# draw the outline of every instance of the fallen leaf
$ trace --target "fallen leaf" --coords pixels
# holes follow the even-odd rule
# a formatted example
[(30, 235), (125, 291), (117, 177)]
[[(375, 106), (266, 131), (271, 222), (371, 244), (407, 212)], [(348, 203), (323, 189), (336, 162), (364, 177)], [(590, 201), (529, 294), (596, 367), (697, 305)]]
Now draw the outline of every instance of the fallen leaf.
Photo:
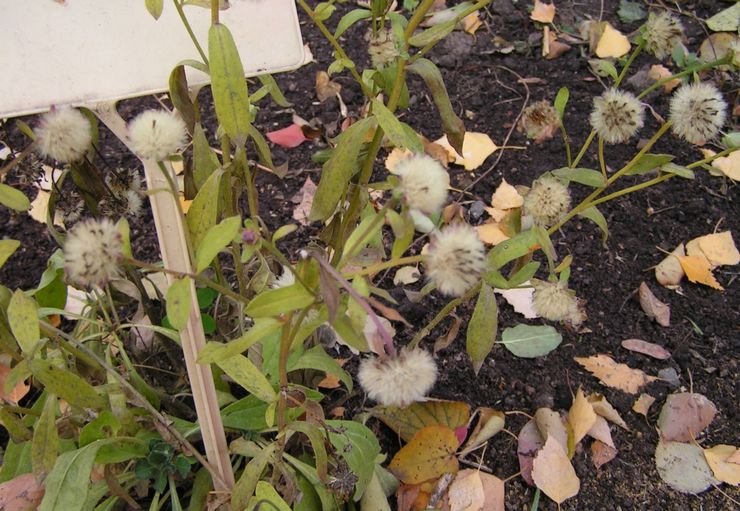
[(369, 412), (384, 423), (400, 436), (403, 440), (408, 442), (419, 431), (428, 426), (435, 425), (443, 425), (453, 430), (467, 425), (471, 416), (470, 406), (464, 402), (430, 399), (426, 401), (414, 403), (404, 408), (375, 406)]
[[(647, 74), (647, 76), (655, 82), (671, 77), (672, 73), (664, 66), (660, 64), (656, 64), (651, 66)], [(663, 86), (663, 90), (666, 94), (670, 92), (682, 83), (680, 79), (676, 78), (665, 82)]]
[(409, 150), (404, 148), (394, 147), (390, 152), (386, 158), (385, 163), (385, 168), (392, 174), (397, 174), (396, 169), (397, 165), (402, 161), (413, 156), (413, 152)]
[(612, 358), (604, 354), (600, 354), (589, 357), (573, 357), (577, 362), (590, 372), (604, 384), (610, 387), (618, 389), (631, 394), (636, 394), (641, 387), (657, 379), (657, 378), (647, 375), (641, 370), (631, 368), (627, 365), (615, 362)]
[(346, 408), (341, 406), (336, 407), (329, 411), (329, 413), (331, 417), (339, 419), (343, 418), (346, 410)]
[[(698, 54), (699, 60), (705, 63), (709, 63), (724, 58), (728, 53), (733, 56), (733, 46), (737, 44), (740, 39), (739, 35), (725, 32), (712, 34), (703, 41), (699, 47)], [(726, 64), (716, 67), (720, 70), (730, 70), (732, 65)], [(740, 16), (740, 9), (737, 14)]]
[(480, 472), (480, 476), (482, 481), (485, 498), (484, 505), (481, 509), (481, 511), (505, 511), (505, 486), (504, 481), (491, 474)]
[(567, 451), (568, 445), (568, 432), (559, 413), (548, 408), (543, 408), (538, 409), (535, 413), (534, 418), (539, 431), (543, 439), (547, 440), (551, 438), (555, 439), (562, 447), (564, 451)]
[(670, 326), (670, 308), (656, 297), (655, 296), (645, 282), (641, 282), (639, 289), (639, 301), (642, 308), (648, 317), (655, 320), (658, 324), (664, 327)]
[[(362, 333), (366, 340), (369, 348), (374, 353), (379, 355), (385, 353), (385, 343), (382, 336), (378, 330), (378, 325), (368, 315), (365, 322)], [(391, 323), (385, 317), (379, 317), (378, 320), (391, 338), (395, 336), (396, 332)]]
[(618, 453), (617, 449), (598, 440), (596, 440), (591, 445), (592, 461), (596, 469), (598, 469), (605, 464), (615, 458)]
[(739, 451), (735, 446), (721, 444), (704, 450), (704, 455), (715, 477), (722, 482), (736, 486), (740, 485), (740, 464), (729, 462), (727, 461)]
[(470, 435), (465, 446), (466, 449), (473, 448), (482, 445), (504, 428), (505, 422), (505, 413), (491, 408), (482, 407), (475, 410), (478, 417), (478, 422)]
[(696, 494), (701, 493), (713, 485), (718, 485), (719, 481), (715, 479), (704, 455), (704, 450), (695, 444), (659, 440), (655, 454), (656, 467), (662, 480), (675, 489), (683, 493)]
[(494, 246), (502, 242), (510, 239), (510, 237), (503, 233), (503, 232), (497, 223), (485, 223), (475, 227), (479, 238), (482, 242)]
[(685, 251), (684, 244), (681, 243), (655, 267), (655, 272), (656, 280), (663, 286), (678, 286), (685, 275), (685, 273), (678, 258), (680, 256), (686, 256)]
[(557, 36), (549, 31), (549, 27), (545, 27), (544, 29), (546, 36), (543, 40), (543, 48), (542, 53), (546, 58), (548, 60), (552, 60), (560, 56), (572, 48), (571, 46), (558, 40)]
[(711, 30), (719, 32), (724, 31), (732, 32), (737, 31), (740, 26), (740, 4), (735, 2), (732, 6), (728, 7), (706, 20), (707, 25)]
[(446, 135), (434, 142), (445, 148), (455, 163), (459, 165), (463, 165), (466, 170), (473, 170), (481, 166), (488, 157), (499, 148), (486, 133), (466, 132), (464, 136), (463, 147), (463, 156), (459, 155), (449, 143), (447, 139)]
[(433, 425), (424, 428), (417, 432), (405, 446), (400, 449), (390, 462), (389, 469), (398, 479), (407, 484), (417, 484), (440, 476), (445, 473), (458, 473), (458, 463), (455, 453), (459, 443), (454, 431), (447, 426)]
[(11, 371), (10, 367), (0, 363), (0, 399), (4, 400), (15, 405), (30, 391), (30, 385), (24, 381), (26, 380), (18, 381), (12, 389), (6, 389), (5, 386), (6, 381)]
[(688, 279), (692, 282), (703, 284), (718, 290), (725, 290), (715, 278), (711, 271), (711, 264), (705, 256), (678, 256), (679, 261)]
[(725, 460), (729, 463), (740, 464), (740, 449), (733, 454)]
[[(521, 287), (523, 288), (505, 289), (494, 288), (494, 292), (503, 296), (506, 301), (513, 307), (515, 312), (522, 314), (525, 318), (532, 319), (540, 317), (535, 310), (533, 303), (534, 289), (531, 287)], [(530, 281), (526, 281), (521, 285), (529, 285)]]
[(448, 491), (448, 500), (450, 511), (478, 511), (482, 509), (485, 503), (485, 495), (481, 478), (479, 471), (467, 469), (458, 473), (456, 477), (450, 485)]
[(44, 495), (44, 487), (37, 482), (33, 473), (28, 473), (16, 477), (0, 484), (0, 508), (4, 511), (30, 511), (38, 508)]
[(541, 449), (545, 442), (541, 435), (534, 419), (530, 419), (521, 430), (517, 438), (517, 452), (521, 475), (529, 485), (534, 485), (532, 474), (533, 463), (536, 453)]
[(519, 193), (515, 187), (508, 183), (503, 178), (501, 183), (497, 188), (492, 196), (491, 203), (492, 206), (497, 209), (503, 210), (521, 207), (523, 204), (523, 198)]
[[(734, 242), (730, 231), (725, 231), (699, 237), (692, 240), (687, 244), (687, 252), (689, 256), (702, 255), (708, 260), (712, 267), (716, 267), (724, 265), (735, 265), (740, 263), (740, 254)], [(697, 246), (701, 253), (694, 251)]]
[(554, 3), (548, 4), (544, 3), (539, 0), (534, 0), (534, 6), (532, 11), (529, 17), (534, 21), (545, 23), (551, 23), (554, 19), (555, 14), (556, 10)]
[(622, 347), (631, 351), (647, 355), (660, 360), (665, 360), (671, 357), (671, 354), (666, 349), (659, 345), (638, 339), (627, 339), (621, 342)]
[(578, 494), (580, 487), (580, 482), (571, 463), (559, 442), (550, 436), (535, 457), (533, 464), (532, 477), (536, 486), (544, 493), (558, 504)]
[(595, 393), (588, 396), (588, 400), (597, 414), (620, 427), (630, 432), (630, 430), (615, 408), (609, 403), (603, 395)]
[(302, 126), (294, 123), (284, 128), (266, 133), (267, 138), (272, 142), (282, 147), (289, 148), (293, 148), (310, 139), (305, 136)]
[(397, 286), (403, 284), (411, 284), (417, 282), (421, 276), (419, 271), (417, 267), (411, 266), (406, 266), (398, 269), (395, 274), (393, 279), (393, 283)]
[(629, 39), (620, 32), (612, 27), (610, 23), (606, 23), (602, 34), (596, 47), (595, 53), (600, 58), (604, 58), (608, 57), (619, 58), (628, 53), (630, 49)]
[(637, 413), (641, 414), (647, 418), (648, 411), (651, 406), (655, 401), (654, 397), (646, 393), (642, 393), (632, 406), (632, 410)]
[(593, 427), (597, 419), (597, 415), (590, 404), (587, 400), (581, 388), (579, 387), (571, 407), (568, 413), (568, 422), (572, 432), (572, 437), (573, 445), (569, 447), (568, 451), (569, 455), (574, 452), (576, 446), (586, 435)]
[(717, 410), (715, 405), (702, 394), (694, 393), (676, 393), (668, 396), (659, 416), (657, 423), (662, 438), (667, 441), (689, 442), (696, 438), (713, 420)]
[(590, 437), (610, 447), (615, 448), (615, 445), (611, 433), (609, 425), (606, 419), (596, 414), (596, 418), (593, 425), (587, 433)]
[(440, 351), (445, 349), (453, 342), (457, 339), (462, 322), (461, 318), (453, 313), (451, 315), (452, 321), (448, 330), (447, 333), (439, 337), (435, 342), (433, 347), (433, 351), (435, 354)]
[(727, 156), (719, 157), (712, 161), (712, 166), (720, 170), (726, 176), (735, 181), (740, 181), (740, 150), (735, 150)]
[(317, 187), (313, 182), (310, 177), (307, 177), (302, 187), (291, 199), (292, 202), (298, 205), (294, 208), (292, 217), (302, 225), (307, 225), (310, 223), (309, 216), (312, 206), (313, 199), (315, 195)]
[(460, 21), (459, 26), (466, 32), (471, 35), (474, 35), (477, 30), (482, 26), (482, 22), (479, 16), (479, 12), (476, 10), (464, 18)]
[(335, 389), (340, 387), (340, 381), (338, 377), (331, 374), (326, 374), (324, 378), (315, 385), (321, 388), (331, 389)]
[(187, 199), (180, 195), (179, 200), (183, 214), (187, 214), (192, 204), (193, 200)]
[(328, 74), (324, 71), (318, 71), (316, 74), (315, 84), (316, 94), (320, 103), (324, 102), (328, 99), (332, 98), (339, 94), (341, 90), (341, 85), (331, 80)]

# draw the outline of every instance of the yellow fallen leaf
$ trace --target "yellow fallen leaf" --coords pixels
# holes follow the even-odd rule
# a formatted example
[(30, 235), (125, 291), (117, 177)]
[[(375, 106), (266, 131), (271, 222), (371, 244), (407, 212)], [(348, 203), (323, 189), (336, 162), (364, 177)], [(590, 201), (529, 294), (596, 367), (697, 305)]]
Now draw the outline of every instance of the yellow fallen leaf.
[(456, 164), (464, 166), (466, 170), (473, 170), (481, 166), (488, 157), (499, 148), (486, 133), (466, 132), (464, 137), (463, 146), (463, 156), (459, 155), (452, 147), (449, 143), (446, 136), (444, 136), (435, 142), (446, 149)]
[(735, 181), (740, 181), (740, 150), (735, 150), (727, 156), (717, 158), (712, 162), (712, 166), (718, 169), (726, 176)]
[(548, 437), (543, 447), (537, 454), (533, 462), (532, 477), (536, 486), (551, 499), (560, 504), (565, 500), (578, 494), (580, 487), (580, 482), (571, 463), (559, 442), (552, 437)]
[(738, 451), (735, 446), (721, 444), (704, 450), (704, 454), (707, 462), (712, 470), (714, 477), (723, 482), (736, 486), (740, 485), (740, 464), (729, 461)]
[(654, 402), (655, 398), (648, 394), (642, 393), (632, 406), (632, 410), (646, 417), (649, 409)]
[(586, 435), (593, 426), (597, 419), (597, 415), (593, 409), (592, 405), (587, 400), (581, 388), (579, 388), (573, 402), (568, 414), (568, 422), (573, 434), (572, 439), (573, 443), (569, 447), (569, 455), (575, 451), (575, 447)]
[(394, 475), (405, 484), (417, 484), (440, 476), (445, 473), (457, 473), (459, 467), (455, 453), (459, 445), (458, 439), (454, 431), (447, 426), (433, 425), (419, 430), (411, 439), (394, 457), (390, 463), (389, 468)]
[(545, 23), (551, 23), (554, 19), (555, 14), (556, 10), (554, 3), (548, 4), (544, 3), (539, 0), (534, 0), (534, 6), (532, 11), (529, 17), (534, 21)]
[(568, 432), (562, 417), (558, 412), (548, 408), (543, 407), (536, 410), (534, 418), (538, 430), (543, 439), (553, 439), (560, 445), (563, 450), (567, 450), (568, 438)]
[(618, 389), (631, 394), (636, 394), (641, 387), (657, 379), (657, 378), (646, 374), (641, 370), (630, 368), (629, 366), (615, 362), (612, 358), (604, 354), (600, 354), (589, 357), (574, 357), (574, 360), (590, 372), (604, 384), (610, 387)]
[[(654, 65), (653, 64), (648, 72), (648, 77), (657, 82), (657, 81), (665, 79), (671, 77), (672, 73), (665, 66), (658, 64)], [(664, 92), (668, 93), (681, 84), (681, 80), (676, 78), (668, 81), (663, 85)]]
[(474, 35), (477, 30), (482, 26), (478, 11), (473, 12), (461, 20), (460, 25), (463, 30), (469, 34)]
[(710, 263), (706, 257), (697, 255), (692, 256), (679, 256), (678, 259), (689, 280), (692, 282), (703, 284), (718, 290), (724, 289), (715, 278), (712, 273)]
[(396, 174), (396, 168), (399, 163), (403, 160), (412, 156), (413, 152), (407, 149), (395, 147), (388, 155), (385, 161), (385, 166), (388, 171), (392, 174)]
[(191, 200), (185, 199), (184, 197), (180, 196), (179, 198), (183, 213), (187, 214), (193, 201)]
[(712, 266), (733, 265), (740, 263), (740, 254), (734, 242), (730, 231), (724, 231), (695, 238), (701, 250)]
[(497, 188), (492, 197), (491, 203), (494, 208), (503, 210), (520, 207), (523, 205), (523, 197), (520, 195), (515, 187), (507, 183), (505, 179), (502, 179), (502, 183)]
[(487, 244), (494, 246), (511, 238), (505, 234), (496, 223), (487, 223), (475, 227), (481, 241)]
[(602, 417), (628, 431), (630, 430), (615, 408), (610, 404), (602, 394), (595, 393), (588, 396), (588, 400), (597, 414)]
[(459, 473), (448, 489), (448, 499), (450, 511), (480, 511), (485, 503), (485, 496), (482, 479), (478, 470), (466, 470)]
[(605, 58), (609, 57), (618, 58), (628, 53), (630, 49), (630, 44), (627, 37), (607, 23), (597, 45), (595, 53), (600, 58)]

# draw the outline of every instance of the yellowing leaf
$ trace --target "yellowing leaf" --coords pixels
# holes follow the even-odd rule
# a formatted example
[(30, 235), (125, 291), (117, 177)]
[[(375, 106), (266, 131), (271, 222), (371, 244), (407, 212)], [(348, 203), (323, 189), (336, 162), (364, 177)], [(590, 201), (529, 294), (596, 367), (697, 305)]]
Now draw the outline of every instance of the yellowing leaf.
[(597, 419), (597, 415), (593, 409), (592, 405), (587, 400), (581, 388), (579, 388), (573, 402), (568, 414), (568, 419), (569, 425), (573, 433), (573, 440), (572, 447), (569, 445), (569, 454), (575, 451), (575, 447), (591, 429), (594, 425)]
[(628, 431), (629, 431), (629, 428), (617, 411), (606, 399), (602, 394), (595, 393), (588, 396), (588, 400), (591, 404), (595, 412), (600, 416)]
[(457, 476), (450, 485), (448, 492), (448, 500), (451, 511), (478, 511), (482, 509), (485, 503), (485, 496), (482, 479), (479, 471), (468, 469), (457, 474)]
[(193, 202), (193, 200), (189, 200), (184, 198), (185, 197), (180, 196), (179, 199), (183, 213), (187, 214)]
[(425, 427), (433, 425), (444, 425), (454, 430), (467, 425), (470, 418), (470, 406), (462, 401), (430, 400), (422, 402), (418, 402), (404, 408), (378, 406), (370, 410), (371, 414), (383, 422), (400, 436), (403, 440), (408, 441), (419, 431)]
[(554, 3), (548, 4), (544, 3), (539, 0), (535, 0), (533, 9), (529, 17), (534, 21), (545, 23), (551, 23), (554, 19), (555, 14), (556, 10)]
[(720, 170), (726, 176), (735, 181), (740, 181), (740, 150), (735, 150), (727, 156), (717, 158), (712, 161), (712, 166)]
[(482, 26), (478, 11), (473, 12), (461, 20), (459, 24), (464, 31), (472, 35)]
[(565, 500), (578, 494), (580, 487), (580, 482), (571, 463), (561, 445), (553, 437), (549, 437), (546, 441), (544, 446), (535, 457), (533, 464), (532, 477), (536, 486), (551, 499), (560, 504)]
[(519, 193), (516, 188), (508, 183), (503, 179), (501, 183), (493, 194), (491, 202), (492, 206), (497, 209), (502, 210), (521, 207), (523, 204), (523, 198)]
[(479, 238), (483, 242), (494, 246), (506, 240), (510, 239), (501, 229), (497, 223), (486, 223), (475, 227)]
[[(656, 64), (651, 66), (650, 70), (648, 72), (648, 77), (657, 82), (657, 81), (665, 79), (671, 77), (672, 73), (664, 66), (660, 64)], [(668, 93), (681, 84), (681, 80), (677, 78), (667, 81), (663, 86), (664, 92)]]
[(446, 135), (434, 142), (446, 149), (456, 164), (464, 166), (466, 170), (473, 170), (481, 166), (488, 157), (499, 148), (486, 133), (466, 132), (463, 141), (463, 156), (459, 155), (450, 144), (447, 139)]
[(657, 379), (646, 374), (641, 370), (630, 368), (629, 366), (615, 362), (609, 355), (600, 354), (589, 357), (574, 357), (575, 361), (577, 362), (596, 377), (604, 384), (631, 394), (636, 394), (642, 386)]
[(715, 278), (712, 273), (709, 261), (703, 256), (679, 256), (678, 259), (689, 280), (692, 282), (703, 284), (718, 290), (722, 290), (724, 289)]
[(704, 455), (715, 477), (722, 482), (736, 486), (740, 485), (740, 464), (727, 461), (736, 454), (738, 450), (735, 446), (721, 444), (704, 450)]
[(405, 484), (417, 484), (440, 476), (445, 473), (458, 473), (458, 463), (455, 453), (459, 444), (458, 439), (453, 430), (446, 426), (435, 425), (424, 428), (417, 432), (409, 442), (394, 457), (390, 463), (389, 468), (392, 473)]
[(491, 408), (483, 407), (476, 410), (476, 412), (479, 416), (478, 422), (470, 435), (465, 445), (466, 449), (482, 445), (488, 440), (503, 429), (505, 424), (505, 413)]
[(730, 231), (726, 231), (720, 233), (710, 234), (696, 238), (691, 242), (695, 241), (704, 255), (713, 267), (724, 265), (735, 265), (740, 263), (740, 253), (735, 245)]
[(648, 394), (642, 393), (632, 406), (632, 410), (646, 417), (649, 409), (654, 402), (655, 398)]
[(395, 274), (393, 279), (393, 283), (397, 286), (403, 284), (410, 284), (414, 283), (418, 281), (420, 277), (420, 273), (417, 267), (413, 266), (406, 266), (398, 269)]
[(605, 58), (609, 57), (618, 58), (628, 53), (630, 49), (630, 44), (627, 37), (607, 23), (605, 26), (596, 48), (596, 55), (600, 58)]

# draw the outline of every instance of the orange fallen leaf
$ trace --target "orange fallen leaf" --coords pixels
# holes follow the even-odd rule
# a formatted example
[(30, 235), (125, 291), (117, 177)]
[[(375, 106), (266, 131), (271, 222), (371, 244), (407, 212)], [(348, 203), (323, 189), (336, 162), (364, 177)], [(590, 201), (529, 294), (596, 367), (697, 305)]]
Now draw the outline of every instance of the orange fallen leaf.
[(593, 409), (592, 405), (587, 400), (581, 388), (579, 388), (573, 402), (568, 414), (568, 422), (572, 432), (572, 445), (569, 445), (569, 454), (573, 453), (577, 444), (584, 438), (594, 425), (597, 419), (597, 415)]
[(475, 227), (479, 238), (482, 242), (494, 246), (511, 238), (503, 233), (503, 232), (497, 223), (486, 223)]
[(736, 447), (729, 445), (720, 444), (704, 450), (704, 454), (708, 464), (712, 470), (714, 477), (723, 482), (736, 486), (740, 485), (740, 465), (729, 461), (738, 451)]
[(460, 156), (450, 144), (446, 136), (440, 137), (435, 143), (445, 148), (455, 163), (459, 165), (463, 165), (466, 170), (473, 170), (481, 166), (489, 156), (499, 148), (487, 134), (475, 132), (466, 132), (464, 136), (463, 147), (463, 154)]
[(470, 406), (463, 402), (431, 399), (426, 401), (414, 403), (405, 408), (376, 406), (369, 412), (388, 426), (407, 442), (411, 440), (417, 432), (428, 426), (435, 425), (443, 425), (453, 430), (467, 425), (470, 419), (471, 413)]
[[(650, 70), (648, 72), (648, 77), (657, 82), (657, 81), (665, 79), (671, 77), (672, 73), (664, 65), (656, 64), (651, 66)], [(668, 93), (681, 84), (681, 80), (677, 78), (667, 81), (663, 86), (664, 92)]]
[(605, 58), (609, 57), (618, 58), (628, 53), (630, 49), (629, 39), (620, 32), (612, 27), (610, 23), (606, 23), (602, 34), (596, 47), (595, 53), (600, 58)]
[(340, 406), (334, 408), (329, 412), (332, 417), (336, 418), (340, 418), (344, 417), (345, 412), (347, 408)]
[(598, 440), (595, 440), (591, 446), (592, 458), (595, 468), (599, 469), (601, 466), (615, 458), (618, 452), (617, 449)]
[(321, 388), (331, 389), (335, 389), (340, 387), (340, 381), (338, 377), (332, 374), (327, 374), (322, 380), (317, 383), (317, 386)]
[(459, 445), (458, 439), (454, 431), (447, 426), (434, 425), (425, 427), (416, 433), (411, 439), (394, 457), (390, 462), (389, 469), (398, 479), (407, 484), (416, 484), (436, 478), (445, 473), (457, 473), (459, 467), (455, 453)]
[(671, 354), (666, 349), (659, 345), (638, 339), (627, 339), (621, 342), (622, 347), (631, 351), (647, 355), (660, 360), (665, 360), (671, 357)]
[(515, 187), (508, 183), (503, 178), (501, 183), (497, 188), (492, 196), (491, 205), (498, 210), (504, 210), (521, 207), (523, 204), (523, 198), (519, 193)]
[(642, 393), (632, 406), (632, 410), (646, 417), (650, 407), (655, 401), (654, 397), (646, 393)]
[(618, 389), (631, 394), (636, 394), (641, 387), (657, 379), (657, 378), (646, 374), (640, 370), (631, 368), (627, 365), (615, 362), (612, 358), (604, 354), (601, 354), (589, 357), (574, 357), (575, 361), (577, 362), (596, 377), (604, 384), (610, 387)]
[(692, 282), (703, 284), (718, 290), (724, 290), (724, 289), (715, 278), (712, 273), (709, 260), (702, 256), (678, 256), (679, 261), (689, 280)]
[(545, 23), (551, 23), (554, 19), (556, 8), (554, 3), (548, 4), (544, 3), (539, 0), (534, 0), (534, 6), (532, 11), (529, 17), (534, 21)]
[(536, 486), (551, 499), (560, 504), (567, 499), (579, 494), (580, 482), (571, 463), (559, 442), (550, 436), (535, 458), (533, 464), (532, 477)]
[(615, 408), (609, 403), (603, 395), (596, 393), (588, 395), (588, 400), (597, 414), (620, 427), (628, 431), (630, 430)]
[(460, 21), (459, 26), (466, 32), (472, 35), (482, 26), (482, 23), (479, 16), (479, 12), (476, 10), (464, 18)]
[(6, 390), (5, 387), (5, 383), (11, 371), (10, 367), (0, 363), (0, 399), (7, 401), (15, 405), (29, 392), (30, 386), (24, 380), (17, 382), (13, 388)]

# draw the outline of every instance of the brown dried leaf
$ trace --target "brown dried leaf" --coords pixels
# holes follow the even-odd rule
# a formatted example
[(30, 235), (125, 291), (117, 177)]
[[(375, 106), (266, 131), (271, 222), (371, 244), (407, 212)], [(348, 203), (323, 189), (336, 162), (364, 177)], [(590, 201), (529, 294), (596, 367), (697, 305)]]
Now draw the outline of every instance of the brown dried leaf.
[(645, 282), (641, 282), (639, 289), (639, 298), (640, 304), (643, 310), (650, 318), (655, 320), (660, 325), (664, 327), (670, 326), (670, 308), (664, 303), (657, 299)]
[(534, 21), (545, 23), (551, 23), (554, 19), (555, 14), (556, 10), (554, 3), (548, 4), (544, 3), (539, 0), (534, 0), (534, 6), (532, 11), (529, 17)]
[(580, 442), (593, 427), (597, 419), (597, 415), (593, 409), (592, 405), (587, 400), (581, 388), (579, 388), (573, 402), (568, 414), (568, 422), (573, 434), (573, 448), (568, 451), (574, 450), (576, 445)]
[(450, 511), (476, 511), (482, 509), (485, 503), (485, 495), (480, 472), (476, 470), (467, 469), (458, 473), (455, 479), (450, 485), (448, 492), (448, 499)]
[(690, 442), (711, 423), (716, 413), (716, 406), (702, 394), (694, 393), (676, 393), (668, 396), (659, 416), (657, 423), (662, 438), (667, 441)]
[(715, 477), (722, 482), (736, 486), (740, 485), (740, 464), (727, 461), (737, 454), (738, 450), (735, 446), (721, 444), (704, 450), (704, 455)]
[(647, 418), (647, 414), (651, 406), (655, 401), (654, 397), (646, 393), (642, 393), (632, 406), (632, 410), (637, 413), (641, 414)]
[(482, 26), (482, 22), (480, 19), (478, 11), (474, 11), (460, 21), (459, 25), (463, 30), (473, 36), (477, 30)]
[(35, 476), (31, 473), (27, 473), (16, 477), (0, 484), (0, 508), (4, 511), (29, 511), (38, 508), (44, 495), (44, 488), (36, 480)]
[(618, 389), (631, 394), (636, 394), (641, 387), (657, 379), (644, 373), (643, 371), (631, 368), (629, 366), (615, 362), (612, 358), (604, 354), (601, 354), (589, 357), (573, 357), (576, 361), (595, 376), (604, 384), (610, 387)]
[(322, 103), (328, 99), (336, 96), (341, 90), (341, 85), (331, 80), (328, 74), (324, 71), (318, 71), (316, 74), (315, 86), (317, 97), (320, 103)]
[[(648, 72), (648, 77), (656, 82), (663, 79), (671, 77), (672, 73), (665, 66), (658, 64), (654, 65), (653, 64)], [(667, 81), (663, 86), (663, 90), (666, 94), (670, 92), (675, 88), (681, 84), (681, 80), (677, 78), (672, 80)]]
[(292, 202), (297, 205), (294, 210), (292, 217), (302, 225), (308, 225), (310, 222), (308, 217), (311, 210), (313, 199), (315, 195), (317, 187), (310, 177), (307, 177), (302, 187), (291, 199)]
[(639, 339), (627, 339), (621, 342), (622, 347), (631, 351), (643, 354), (661, 360), (665, 360), (671, 357), (671, 354), (662, 346)]
[(5, 383), (12, 369), (4, 364), (0, 364), (0, 399), (4, 400), (13, 404), (17, 404), (19, 400), (23, 398), (30, 390), (30, 386), (24, 380), (18, 381), (12, 389), (5, 389)]
[(546, 441), (544, 446), (535, 457), (533, 465), (532, 476), (536, 486), (551, 499), (560, 504), (565, 500), (578, 494), (580, 487), (580, 482), (570, 461), (565, 451), (557, 440), (550, 436)]
[(598, 440), (596, 440), (591, 444), (592, 460), (594, 467), (598, 469), (605, 464), (615, 458), (618, 452), (617, 449)]
[(433, 350), (435, 354), (440, 351), (447, 348), (458, 336), (462, 321), (457, 315), (451, 313), (452, 321), (446, 334), (440, 337), (436, 340), (434, 345)]

